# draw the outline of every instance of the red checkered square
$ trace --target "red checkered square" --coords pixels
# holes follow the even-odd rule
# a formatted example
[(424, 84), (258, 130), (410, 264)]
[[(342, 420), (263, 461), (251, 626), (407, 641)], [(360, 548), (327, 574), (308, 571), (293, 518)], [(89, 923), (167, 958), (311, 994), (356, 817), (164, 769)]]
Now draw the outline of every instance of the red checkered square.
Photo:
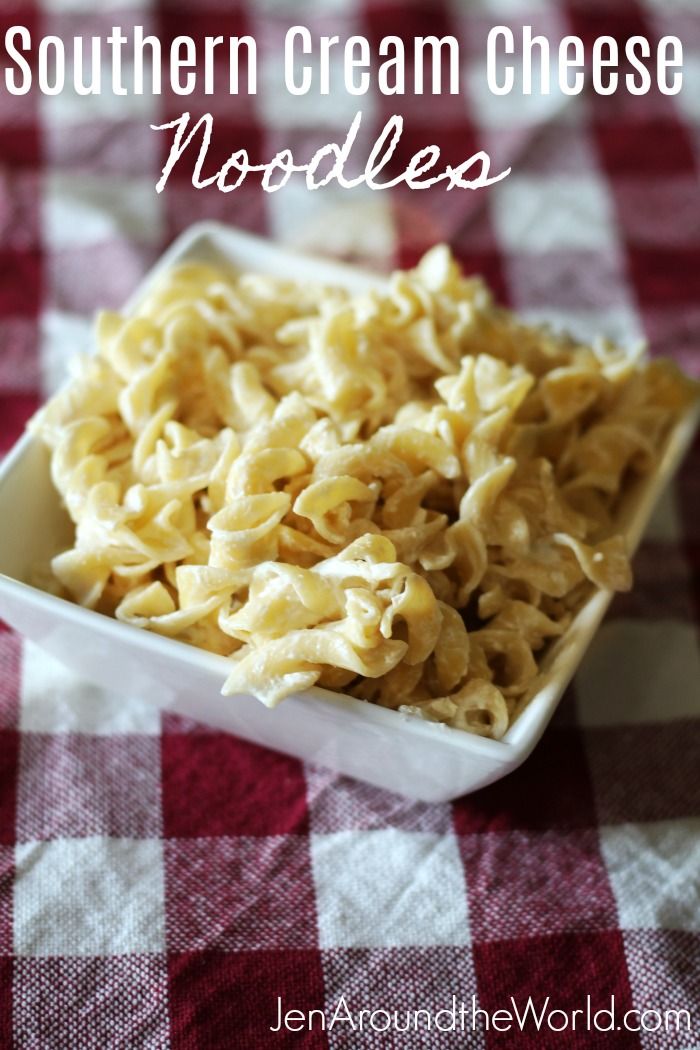
[(392, 195), (392, 204), (395, 232), (399, 245), (399, 255), (394, 265), (405, 268), (413, 266), (430, 247), (440, 242), (448, 240), (465, 273), (482, 275), (501, 303), (509, 300), (503, 271), (499, 244), (490, 213), (484, 206), (484, 199), (477, 192), (466, 197), (427, 191), (417, 201), (416, 192), (404, 187), (396, 190)]
[(499, 0), (477, 0), (470, 4), (464, 4), (457, 0), (450, 0), (449, 4), (452, 17), (452, 32), (456, 32), (463, 41), (464, 53), (470, 60), (470, 66), (485, 59), (488, 33), (496, 25), (503, 25), (512, 31), (516, 40), (522, 37), (523, 26), (531, 26), (533, 35), (543, 35), (556, 42), (566, 31), (566, 21), (553, 0), (526, 0), (516, 3)]
[(456, 253), (460, 263), (464, 268), (465, 273), (483, 276), (497, 303), (507, 305), (512, 302), (512, 286), (504, 270), (504, 265), (502, 256), (498, 250), (484, 251), (471, 251), (466, 246), (458, 248)]
[(17, 837), (19, 841), (98, 835), (119, 837), (150, 838), (160, 834), (159, 742), (156, 737), (127, 735), (106, 737), (66, 734), (51, 735), (24, 733), (22, 740), (17, 809)]
[[(0, 95), (0, 123), (4, 129), (0, 145), (11, 144), (7, 157), (10, 164), (38, 165), (40, 158), (40, 124), (38, 110), (38, 93), (33, 91), (23, 96), (11, 95), (4, 87)], [(20, 25), (28, 29), (33, 39), (40, 35), (40, 16), (39, 5), (34, 3), (23, 3), (18, 0), (5, 0), (0, 7), (0, 60), (3, 70), (12, 64), (5, 45), (6, 33), (11, 27)], [(25, 56), (34, 76), (37, 68), (36, 50), (29, 56)], [(5, 162), (5, 149), (0, 154)]]
[(313, 882), (307, 836), (285, 835), (262, 838), (173, 839), (166, 842), (165, 851), (167, 930), (168, 948), (177, 951), (213, 949), (235, 951), (248, 949), (309, 948), (317, 946), (317, 934)]
[(616, 909), (599, 846), (597, 831), (592, 829), (573, 832), (532, 832), (514, 831), (460, 836), (459, 841), (466, 874), (471, 928), (474, 942), (543, 936), (553, 933), (581, 933), (616, 928)]
[(439, 0), (429, 5), (417, 2), (409, 2), (402, 6), (401, 18), (397, 19), (396, 4), (390, 0), (365, 0), (363, 21), (366, 34), (371, 43), (376, 47), (382, 36), (397, 35), (407, 47), (412, 47), (414, 37), (433, 34), (440, 37), (456, 31), (457, 26), (451, 17), (451, 5), (445, 0)]
[[(491, 1013), (499, 1009), (510, 1009), (512, 996), (522, 1013), (530, 995), (535, 1009), (539, 1011), (549, 996), (549, 1009), (562, 1009), (568, 1012), (586, 1008), (586, 997), (591, 996), (592, 1011), (609, 1009), (613, 995), (618, 1018), (631, 1008), (632, 1004), (622, 936), (618, 931), (526, 936), (516, 939), (479, 943), (474, 946), (474, 960), (479, 991), (479, 1004)], [(545, 1025), (539, 1032), (531, 1020), (522, 1031), (489, 1032), (487, 1042), (489, 1050), (576, 1050), (637, 1050), (640, 1042), (635, 1034), (622, 1031), (606, 1032), (586, 1031), (579, 1018), (578, 1030), (555, 1033)], [(600, 1017), (600, 1025), (607, 1024), (606, 1018)], [(554, 1022), (560, 1024), (562, 1017), (555, 1017)]]
[(161, 729), (163, 736), (170, 734), (181, 735), (179, 734), (196, 735), (216, 735), (221, 731), (204, 723), (165, 710), (159, 713)]
[(167, 1000), (167, 975), (165, 959), (158, 956), (135, 956), (127, 958), (73, 959), (50, 958), (44, 959), (16, 960), (14, 977), (14, 1032), (20, 1035), (20, 1045), (29, 1048), (103, 1050), (107, 1047), (138, 1047), (144, 1050), (166, 1050), (170, 1047)]
[(170, 953), (168, 957), (170, 1028), (170, 1045), (173, 1050), (191, 1050), (195, 1047), (240, 1047), (246, 1050), (267, 1050), (273, 1046), (281, 1049), (324, 1050), (328, 1045), (325, 1034), (317, 1025), (310, 1031), (273, 1033), (269, 1030), (277, 1024), (278, 997), (287, 1008), (307, 1012), (313, 1009), (323, 1010), (324, 1001), (321, 955), (317, 950), (287, 950), (224, 952), (211, 951)]
[(682, 549), (676, 545), (647, 541), (636, 555), (633, 563), (634, 585), (631, 591), (616, 595), (608, 613), (608, 620), (625, 619), (654, 620), (661, 608), (669, 619), (691, 623), (694, 617), (693, 598), (689, 580), (687, 559)]
[(692, 304), (682, 309), (675, 308), (671, 309), (661, 308), (645, 309), (644, 314), (645, 330), (652, 354), (659, 354), (672, 357), (687, 373), (695, 378), (700, 377), (700, 359), (698, 355), (698, 346), (700, 342), (700, 307)]
[(299, 761), (225, 734), (165, 734), (162, 738), (162, 770), (163, 824), (165, 837), (197, 837), (223, 835), (266, 836), (305, 832), (308, 827), (306, 788), (302, 765)]
[(458, 834), (465, 835), (481, 832), (496, 832), (523, 829), (543, 830), (550, 829), (570, 830), (595, 826), (597, 822), (591, 782), (580, 732), (574, 729), (552, 727), (544, 736), (533, 753), (521, 767), (507, 777), (454, 803), (454, 825)]
[(569, 730), (574, 727), (578, 727), (578, 721), (576, 708), (575, 682), (567, 688), (554, 713), (550, 725), (552, 729), (564, 728)]
[(443, 834), (449, 830), (451, 817), (449, 805), (431, 805), (375, 788), (351, 778), (339, 776), (330, 770), (320, 767), (306, 766), (308, 804), (312, 830), (317, 833), (351, 830), (367, 830), (391, 827), (411, 831), (422, 831)]
[[(256, 98), (247, 94), (246, 49), (240, 50), (239, 95), (229, 95), (228, 74), (228, 51), (224, 44), (215, 53), (214, 83), (218, 86), (215, 96), (205, 96), (200, 86), (192, 96), (180, 96), (173, 93), (168, 78), (164, 80), (160, 116), (155, 125), (178, 119), (185, 111), (191, 114), (191, 127), (205, 112), (214, 114), (214, 128), (203, 171), (204, 178), (215, 174), (235, 151), (245, 149), (253, 165), (270, 159), (266, 154), (263, 128), (256, 114)], [(266, 224), (258, 218), (252, 222), (245, 217), (252, 209), (257, 217), (264, 206), (258, 175), (249, 175), (245, 185), (231, 194), (220, 194), (215, 187), (197, 191), (191, 184), (193, 165), (200, 148), (197, 141), (173, 169), (160, 199), (169, 239), (175, 236), (193, 222), (209, 219), (218, 219), (262, 232)], [(166, 55), (174, 38), (185, 33), (198, 43), (198, 54), (203, 54), (202, 42), (205, 36), (243, 36), (252, 32), (244, 5), (218, 10), (206, 4), (203, 10), (194, 11), (177, 4), (166, 4), (160, 12), (158, 33)], [(173, 131), (154, 132), (159, 157), (155, 165), (159, 171), (166, 162), (173, 140)]]
[(639, 176), (636, 171), (628, 175), (613, 178), (610, 183), (620, 220), (624, 228), (625, 237), (629, 243), (644, 246), (673, 248), (677, 246), (696, 246), (700, 241), (700, 209), (698, 205), (698, 189), (696, 176), (692, 174), (666, 177), (656, 180)]
[(0, 97), (0, 155), (6, 167), (20, 170), (38, 165), (41, 152), (41, 137), (38, 125), (22, 126), (26, 118), (27, 97), (13, 96), (3, 91)]
[[(686, 554), (694, 553), (688, 550), (688, 545), (692, 544), (696, 548), (700, 543), (700, 514), (696, 511), (700, 503), (700, 434), (698, 434), (692, 447), (679, 473), (677, 487), (679, 508), (683, 524), (683, 532), (686, 542)], [(691, 568), (700, 567), (700, 558), (691, 556)], [(696, 602), (700, 596), (700, 589), (695, 585)], [(695, 606), (700, 610), (700, 606)]]
[[(700, 934), (685, 932), (681, 930), (665, 931), (632, 930), (623, 932), (624, 945), (634, 1006), (637, 1010), (687, 1010), (690, 1014), (690, 1032), (683, 1023), (677, 1030), (639, 1033), (643, 1050), (685, 1050), (700, 1043), (700, 1020), (693, 1005), (700, 1002)], [(650, 1027), (656, 1019), (649, 1017)]]
[(696, 162), (689, 137), (677, 122), (667, 119), (656, 119), (629, 123), (622, 121), (607, 121), (596, 126), (596, 138), (600, 159), (606, 170), (612, 175), (638, 176), (642, 174), (647, 177), (653, 174), (658, 179), (681, 176), (692, 177), (696, 169)]
[(212, 220), (223, 222), (254, 233), (263, 234), (267, 232), (268, 224), (266, 195), (257, 183), (245, 184), (229, 195), (213, 191), (196, 190), (190, 185), (184, 185), (175, 181), (168, 183), (161, 197), (168, 239), (173, 238), (196, 222)]
[(14, 964), (12, 958), (0, 958), (0, 1045), (11, 1046), (13, 1039), (13, 1018), (12, 989)]
[(15, 827), (17, 776), (19, 760), (19, 751), (20, 737), (15, 729), (0, 729), (0, 843), (12, 845), (15, 840)]
[[(40, 242), (41, 208), (41, 182), (35, 171), (17, 170), (7, 167), (0, 176), (0, 243), (6, 248), (18, 251), (36, 249)], [(0, 155), (6, 163), (4, 150)]]
[(4, 453), (12, 447), (23, 433), (27, 421), (39, 406), (39, 399), (35, 394), (13, 393), (0, 393), (0, 417), (2, 421), (2, 432), (0, 436), (0, 453)]
[[(172, 41), (185, 33), (195, 41), (200, 59), (198, 83), (194, 92), (186, 96), (177, 95), (172, 91), (169, 76), (164, 76), (161, 108), (164, 122), (179, 117), (185, 109), (196, 119), (204, 113), (211, 112), (216, 116), (229, 117), (234, 113), (249, 117), (256, 101), (247, 94), (248, 71), (246, 47), (239, 50), (239, 94), (231, 94), (229, 90), (229, 55), (227, 43), (229, 37), (249, 35), (257, 35), (242, 4), (225, 4), (218, 10), (205, 1), (196, 10), (189, 4), (162, 3), (158, 18), (159, 22), (157, 32), (165, 56), (169, 55)], [(224, 43), (214, 51), (214, 94), (205, 96), (203, 81), (203, 43), (206, 36), (224, 36)], [(232, 142), (230, 152), (235, 148)]]
[[(530, 147), (516, 161), (518, 173), (529, 175), (547, 175), (564, 173), (573, 175), (597, 171), (597, 165), (594, 147), (587, 127), (578, 122), (561, 119), (544, 127), (534, 140), (529, 141)], [(488, 131), (489, 153), (493, 150), (494, 138), (499, 136), (499, 131)], [(520, 129), (510, 129), (511, 135)]]
[(678, 247), (671, 251), (660, 247), (653, 248), (634, 246), (628, 248), (629, 265), (636, 292), (644, 309), (674, 307), (678, 309), (696, 305), (700, 297), (700, 244), (689, 248)]
[[(13, 951), (13, 922), (12, 893), (15, 873), (14, 856), (14, 848), (10, 845), (0, 845), (0, 956), (10, 956)], [(2, 995), (0, 991), (0, 1004), (2, 1003)]]
[(0, 317), (35, 317), (39, 309), (41, 293), (41, 256), (37, 249), (31, 248), (15, 250), (0, 247)]
[[(476, 980), (470, 948), (445, 946), (424, 948), (348, 949), (324, 950), (322, 957), (327, 1017), (331, 1018), (343, 995), (349, 1008), (359, 1014), (360, 1009), (397, 1011), (399, 1026), (406, 1027), (406, 1014), (421, 1009), (435, 1014), (441, 1010), (450, 1011), (453, 1006), (452, 997), (456, 996), (458, 1018), (461, 1001), (468, 1005), (467, 1018), (471, 1021), (471, 1001), (476, 992)], [(355, 1050), (359, 1045), (380, 1050), (390, 1045), (406, 1050), (432, 1050), (437, 1046), (462, 1050), (466, 1046), (476, 1049), (485, 1046), (482, 1032), (443, 1031), (438, 1034), (434, 1025), (428, 1030), (424, 1018), (397, 1037), (364, 1028), (361, 1035), (347, 1024), (339, 1023), (328, 1033), (329, 1050)], [(441, 1026), (446, 1029), (451, 1022), (447, 1013), (440, 1017)], [(376, 1022), (380, 1027), (383, 1019), (379, 1016)]]
[(700, 720), (685, 719), (673, 722), (594, 729), (586, 732), (587, 751), (592, 774), (599, 820), (604, 824), (666, 820), (692, 816), (700, 812), (700, 783), (697, 772), (700, 756)]
[(695, 608), (700, 614), (700, 546), (694, 541), (686, 541), (685, 548), (691, 570), (691, 577), (693, 584), (693, 595)]

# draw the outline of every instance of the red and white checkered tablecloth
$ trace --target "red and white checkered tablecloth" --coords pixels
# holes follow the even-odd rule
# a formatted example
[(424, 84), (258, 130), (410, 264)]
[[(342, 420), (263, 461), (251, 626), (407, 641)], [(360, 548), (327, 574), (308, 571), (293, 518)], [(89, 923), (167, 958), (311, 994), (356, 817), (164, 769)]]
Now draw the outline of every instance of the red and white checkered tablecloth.
[[(636, 562), (636, 589), (617, 601), (544, 740), (520, 772), (452, 805), (416, 804), (193, 724), (159, 716), (154, 708), (85, 683), (7, 630), (0, 636), (0, 1045), (38, 1050), (342, 1047), (634, 1048), (700, 1048), (700, 505), (698, 444), (660, 510)], [(90, 341), (90, 316), (98, 305), (118, 306), (174, 235), (198, 219), (213, 217), (295, 244), (387, 267), (412, 263), (434, 241), (448, 239), (466, 267), (484, 273), (503, 300), (526, 314), (633, 341), (641, 336), (697, 374), (700, 368), (700, 5), (697, 0), (208, 0), (0, 1), (0, 39), (10, 24), (65, 38), (142, 25), (166, 42), (179, 34), (253, 34), (258, 42), (260, 91), (255, 97), (143, 97), (11, 96), (0, 86), (0, 416), (2, 449), (10, 447), (32, 409), (61, 380), (68, 357)], [(191, 189), (191, 162), (177, 169), (162, 196), (153, 189), (168, 150), (166, 137), (148, 128), (196, 108), (214, 111), (216, 166), (242, 145), (260, 162), (288, 145), (302, 158), (345, 132), (357, 108), (364, 110), (360, 153), (394, 112), (405, 113), (405, 134), (392, 166), (396, 174), (416, 148), (436, 142), (454, 165), (482, 147), (491, 153), (495, 171), (512, 162), (512, 175), (487, 191), (307, 191), (301, 184), (267, 196), (249, 180), (233, 194)], [(552, 38), (676, 34), (683, 40), (685, 85), (681, 95), (498, 98), (487, 93), (484, 71), (486, 33), (493, 24), (532, 26)], [(280, 45), (286, 28), (301, 21), (316, 35), (457, 34), (462, 46), (464, 92), (459, 96), (288, 96), (280, 76)], [(351, 1010), (438, 1010), (456, 998), (490, 1011), (532, 998), (566, 1010), (608, 1007), (613, 993), (620, 1011), (686, 1009), (692, 1016), (691, 1032), (500, 1032), (354, 1032), (349, 1025), (273, 1034), (279, 996), (286, 1009), (334, 1008), (343, 994)]]

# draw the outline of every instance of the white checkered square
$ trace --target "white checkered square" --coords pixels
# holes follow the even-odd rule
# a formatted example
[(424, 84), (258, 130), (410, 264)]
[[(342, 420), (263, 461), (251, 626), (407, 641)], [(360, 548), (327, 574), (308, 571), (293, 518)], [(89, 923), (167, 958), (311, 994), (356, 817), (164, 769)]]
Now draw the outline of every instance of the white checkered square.
[(680, 545), (682, 538), (682, 530), (680, 521), (676, 486), (672, 484), (665, 488), (653, 512), (645, 533), (645, 538), (657, 542), (664, 542), (670, 544)]
[(31, 842), (17, 845), (15, 851), (16, 873), (14, 889), (14, 949), (18, 956), (81, 956), (118, 955), (163, 952), (165, 947), (162, 843), (158, 840), (113, 839), (95, 836), (83, 839), (60, 839), (50, 842)]
[(384, 196), (364, 187), (349, 191), (330, 186), (310, 192), (303, 181), (297, 180), (287, 185), (283, 191), (270, 195), (268, 202), (270, 231), (274, 239), (308, 253), (318, 253), (348, 260), (371, 261), (373, 266), (386, 269), (391, 267), (395, 258), (396, 235), (391, 204)]
[(541, 316), (570, 327), (586, 323), (587, 335), (617, 335), (637, 343), (643, 335), (638, 317), (630, 302), (624, 260), (617, 250), (570, 249), (546, 252), (514, 251), (505, 261), (514, 306), (519, 312), (537, 310)]
[(465, 944), (469, 942), (466, 886), (455, 836), (402, 831), (394, 828), (361, 832), (350, 831), (311, 836), (311, 855), (316, 892), (320, 947), (385, 947), (418, 945)]
[(595, 175), (534, 177), (512, 174), (492, 188), (489, 199), (493, 217), (501, 242), (508, 251), (542, 253), (559, 250), (582, 250), (609, 251), (615, 247), (614, 222), (611, 202), (605, 183)]
[[(683, 84), (682, 89), (677, 95), (673, 97), (685, 120), (695, 124), (700, 124), (700, 52), (685, 50), (683, 58)], [(694, 12), (698, 11), (694, 4)], [(694, 0), (688, 0), (689, 4)]]
[[(101, 70), (102, 86), (99, 94), (79, 95), (74, 88), (74, 73), (72, 63), (66, 62), (66, 85), (58, 95), (41, 95), (42, 118), (48, 128), (61, 129), (65, 136), (67, 127), (90, 122), (142, 121), (147, 124), (158, 123), (153, 119), (157, 114), (154, 96), (149, 93), (137, 94), (129, 89), (126, 95), (115, 95), (111, 89), (111, 63), (104, 62)], [(133, 84), (133, 66), (127, 62), (122, 62), (122, 83), (126, 86)], [(143, 33), (149, 33), (146, 25)], [(123, 27), (126, 33), (128, 27)]]
[[(354, 95), (345, 89), (343, 48), (337, 45), (329, 54), (329, 94), (321, 94), (319, 63), (317, 53), (302, 55), (297, 45), (293, 67), (294, 83), (301, 84), (301, 66), (308, 67), (312, 72), (312, 84), (309, 91), (301, 95), (294, 95), (285, 86), (283, 56), (278, 48), (258, 49), (258, 87), (257, 104), (265, 125), (269, 128), (286, 129), (299, 127), (336, 129), (329, 138), (341, 144), (355, 115), (361, 109), (363, 124), (371, 124), (376, 114), (376, 102), (371, 89), (364, 95)], [(343, 26), (344, 38), (363, 32), (363, 25), (349, 20)], [(310, 158), (295, 161), (302, 164)]]
[[(486, 61), (471, 62), (462, 69), (462, 80), (475, 121), (482, 129), (526, 128), (533, 129), (562, 120), (580, 123), (583, 115), (584, 103), (580, 97), (566, 95), (560, 92), (557, 86), (557, 62), (556, 57), (550, 64), (551, 91), (547, 94), (540, 92), (538, 81), (533, 78), (533, 92), (528, 96), (517, 89), (506, 95), (498, 95), (489, 90)], [(518, 62), (514, 59), (515, 77), (521, 77)]]
[(695, 818), (682, 821), (664, 821), (653, 823), (604, 826), (600, 829), (601, 848), (616, 901), (621, 929), (677, 929), (700, 931), (700, 885), (697, 874), (700, 863), (700, 819)]
[(608, 726), (665, 721), (700, 716), (700, 658), (696, 626), (676, 621), (621, 620), (603, 623), (577, 674), (576, 687), (579, 720), (583, 726)]
[(688, 12), (696, 14), (698, 10), (697, 5), (697, 0), (644, 0), (645, 5), (653, 12), (660, 12), (663, 14), (670, 12)]
[(90, 352), (93, 347), (93, 325), (91, 320), (80, 315), (48, 309), (41, 316), (41, 328), (39, 364), (41, 376), (41, 392), (45, 398), (54, 394), (66, 379), (68, 372), (68, 362), (74, 354)]
[(146, 178), (122, 178), (101, 174), (49, 171), (43, 180), (45, 238), (52, 250), (56, 250), (88, 246), (122, 236), (143, 243), (158, 243), (164, 235), (161, 210), (157, 203), (153, 182)]
[(15, 318), (0, 318), (0, 344), (2, 351), (0, 358), (0, 388), (17, 392), (34, 393), (38, 384), (38, 365), (35, 351), (37, 336), (37, 326), (35, 321), (19, 317)]
[(32, 643), (24, 642), (21, 690), (20, 727), (23, 732), (54, 733), (76, 733), (109, 736), (117, 734), (159, 734), (160, 714), (156, 707), (144, 703), (122, 693), (110, 691), (85, 681)]
[(154, 210), (163, 207), (154, 187), (164, 162), (160, 149), (166, 144), (150, 128), (153, 119), (113, 123), (109, 135), (105, 141), (105, 125), (98, 120), (89, 119), (79, 124), (71, 124), (69, 128), (64, 124), (52, 122), (45, 127), (43, 142), (46, 158), (55, 170), (73, 171), (87, 169), (94, 173), (103, 173), (109, 178), (140, 178), (145, 172), (152, 172), (151, 182), (153, 197), (152, 203)]
[(141, 1050), (167, 1050), (170, 1046), (167, 1001), (167, 964), (164, 956), (95, 959), (21, 958), (15, 964), (13, 987), (13, 1023), (19, 1046), (41, 1050), (104, 1050), (109, 1047), (137, 1047)]
[(46, 297), (47, 307), (63, 313), (89, 316), (99, 309), (121, 309), (128, 298), (137, 287), (145, 273), (153, 264), (158, 254), (157, 245), (140, 243), (123, 236), (114, 237), (109, 240), (51, 252), (44, 263), (47, 280)]
[[(529, 322), (550, 324), (556, 331), (569, 333), (584, 342), (592, 342), (602, 335), (623, 346), (636, 347), (644, 339), (644, 332), (637, 314), (635, 310), (624, 306), (585, 310), (559, 309), (555, 307), (538, 306), (531, 309), (520, 309), (519, 313)], [(520, 281), (510, 283), (514, 289), (515, 295), (519, 298), (523, 291)], [(532, 258), (523, 261), (522, 270), (526, 269), (528, 264), (532, 267)]]

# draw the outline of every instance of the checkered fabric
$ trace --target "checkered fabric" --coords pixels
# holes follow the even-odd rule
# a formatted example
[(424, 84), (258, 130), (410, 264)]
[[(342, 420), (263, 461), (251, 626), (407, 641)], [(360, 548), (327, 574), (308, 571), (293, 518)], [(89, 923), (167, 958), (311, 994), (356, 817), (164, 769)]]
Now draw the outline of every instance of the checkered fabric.
[[(698, 444), (662, 505), (636, 562), (636, 589), (616, 602), (550, 729), (524, 767), (501, 782), (448, 806), (414, 803), (315, 768), (88, 685), (7, 630), (0, 633), (0, 1045), (40, 1050), (343, 1047), (631, 1048), (688, 1050), (700, 1046), (700, 505)], [(700, 10), (697, 0), (137, 0), (0, 0), (0, 39), (13, 23), (65, 39), (140, 25), (167, 42), (179, 34), (254, 34), (258, 44), (260, 90), (256, 96), (146, 97), (11, 96), (0, 86), (0, 448), (9, 448), (38, 402), (61, 381), (68, 358), (90, 340), (90, 317), (97, 305), (118, 306), (174, 235), (199, 218), (217, 218), (298, 246), (383, 267), (410, 264), (436, 240), (449, 240), (466, 268), (485, 274), (501, 299), (527, 315), (633, 342), (641, 336), (696, 374), (700, 369)], [(268, 196), (250, 179), (231, 195), (190, 187), (191, 161), (176, 169), (162, 196), (153, 189), (168, 151), (168, 136), (149, 130), (186, 109), (216, 116), (212, 169), (241, 146), (259, 163), (288, 146), (301, 158), (345, 132), (358, 107), (365, 113), (357, 150), (366, 152), (388, 115), (405, 113), (405, 133), (387, 174), (397, 174), (415, 149), (435, 142), (454, 165), (482, 147), (513, 174), (487, 191), (309, 191), (293, 184)], [(570, 31), (585, 38), (678, 35), (685, 46), (685, 88), (679, 96), (494, 97), (485, 88), (485, 39), (493, 24), (530, 25), (555, 41)], [(457, 34), (462, 47), (464, 91), (460, 96), (287, 96), (280, 75), (280, 46), (287, 27), (300, 22), (318, 33), (382, 35)], [(620, 1009), (689, 1009), (693, 1031), (517, 1033), (356, 1032), (348, 1027), (273, 1033), (279, 996), (287, 1010), (333, 1009), (343, 994), (352, 1010), (448, 1008), (452, 995), (490, 1011), (549, 996), (558, 1008), (607, 1007), (613, 993)]]

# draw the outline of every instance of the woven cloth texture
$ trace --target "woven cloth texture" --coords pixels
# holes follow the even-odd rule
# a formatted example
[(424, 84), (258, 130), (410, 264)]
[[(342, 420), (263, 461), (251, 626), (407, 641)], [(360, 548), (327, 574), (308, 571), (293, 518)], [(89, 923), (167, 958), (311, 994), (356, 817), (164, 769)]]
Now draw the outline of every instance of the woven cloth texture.
[[(157, 711), (154, 706), (88, 684), (7, 629), (0, 636), (0, 1045), (42, 1050), (333, 1047), (637, 1048), (700, 1048), (700, 446), (696, 446), (664, 499), (635, 562), (636, 589), (616, 601), (543, 740), (521, 769), (493, 786), (446, 806), (415, 803)], [(466, 270), (484, 274), (502, 303), (589, 337), (602, 332), (631, 344), (642, 338), (696, 374), (700, 371), (700, 11), (697, 0), (437, 0), (423, 3), (389, 0), (179, 0), (104, 4), (79, 0), (1, 1), (0, 34), (16, 23), (64, 39), (142, 25), (166, 44), (179, 34), (253, 34), (258, 44), (258, 94), (181, 98), (166, 88), (157, 96), (10, 95), (0, 87), (0, 449), (9, 449), (33, 409), (63, 380), (70, 355), (89, 346), (95, 308), (119, 307), (174, 236), (199, 219), (219, 219), (285, 243), (384, 269), (413, 264), (435, 241), (449, 241)], [(148, 127), (174, 119), (185, 110), (215, 114), (212, 172), (238, 147), (260, 164), (287, 146), (303, 160), (328, 141), (342, 141), (357, 108), (364, 112), (356, 156), (365, 156), (388, 116), (404, 113), (404, 134), (387, 173), (399, 174), (414, 151), (435, 142), (454, 166), (480, 148), (491, 153), (493, 173), (512, 165), (510, 176), (488, 190), (306, 190), (301, 181), (269, 195), (252, 175), (234, 194), (191, 187), (192, 160), (182, 160), (162, 194), (154, 192), (171, 138)], [(556, 42), (564, 35), (660, 38), (675, 33), (684, 43), (684, 90), (678, 95), (490, 95), (485, 80), (486, 35), (493, 24), (532, 28)], [(463, 53), (461, 94), (352, 97), (340, 87), (341, 55), (333, 53), (331, 95), (289, 96), (280, 73), (283, 33), (298, 22), (318, 34), (381, 36), (456, 35)], [(689, 1009), (692, 1031), (516, 1032), (355, 1031), (348, 1025), (274, 1033), (278, 996), (289, 1010), (333, 1009), (342, 994), (353, 1009), (439, 1010), (456, 997), (490, 1011), (532, 998), (565, 1009), (608, 1006), (613, 993), (620, 1009)]]

